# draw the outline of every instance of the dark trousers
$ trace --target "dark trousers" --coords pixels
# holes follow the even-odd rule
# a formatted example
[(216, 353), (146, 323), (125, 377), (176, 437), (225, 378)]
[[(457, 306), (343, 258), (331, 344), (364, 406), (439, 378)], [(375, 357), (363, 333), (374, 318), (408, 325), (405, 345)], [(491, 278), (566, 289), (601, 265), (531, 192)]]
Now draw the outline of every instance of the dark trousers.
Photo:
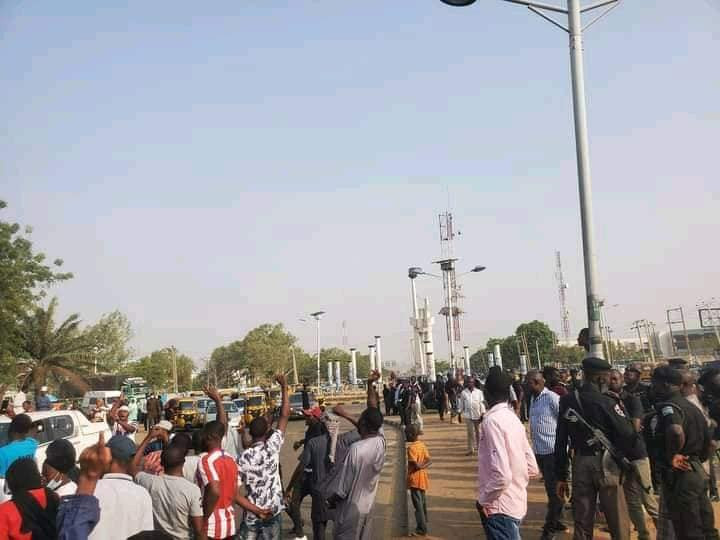
[(293, 533), (298, 537), (304, 537), (304, 525), (301, 513), (301, 505), (304, 497), (310, 493), (307, 488), (308, 476), (307, 474), (303, 472), (298, 479), (293, 487), (290, 503), (287, 507), (286, 511), (290, 517), (293, 523)]
[(427, 515), (426, 494), (424, 490), (410, 488), (411, 500), (415, 510), (416, 528), (416, 532), (423, 535), (427, 534)]
[(547, 509), (543, 530), (548, 533), (561, 530), (561, 524), (564, 502), (557, 495), (556, 490), (557, 480), (555, 472), (554, 458), (554, 454), (536, 455), (536, 460), (541, 473), (543, 477), (544, 485), (548, 500)]
[(663, 493), (668, 495), (667, 505), (677, 540), (715, 540), (719, 538), (717, 530), (714, 526), (714, 519), (713, 510), (707, 494), (708, 484), (708, 479), (700, 463), (694, 461), (692, 471), (685, 472), (673, 471), (666, 473), (664, 480)]
[(572, 505), (574, 517), (574, 540), (592, 540), (598, 498), (607, 522), (613, 540), (630, 540), (630, 523), (624, 491), (617, 478), (606, 477), (602, 467), (602, 456), (588, 456), (576, 454), (573, 461), (572, 480)]

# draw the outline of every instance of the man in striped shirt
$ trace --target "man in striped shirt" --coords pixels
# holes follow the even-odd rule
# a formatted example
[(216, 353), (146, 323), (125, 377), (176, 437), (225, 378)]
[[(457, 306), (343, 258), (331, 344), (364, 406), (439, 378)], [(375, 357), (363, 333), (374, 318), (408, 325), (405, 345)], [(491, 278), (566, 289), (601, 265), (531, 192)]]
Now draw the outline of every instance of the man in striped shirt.
[(527, 376), (528, 386), (531, 392), (529, 416), (532, 444), (538, 466), (542, 474), (548, 499), (548, 506), (541, 540), (552, 540), (558, 533), (568, 529), (562, 522), (563, 502), (558, 496), (556, 490), (556, 478), (554, 462), (554, 455), (555, 437), (559, 412), (559, 395), (545, 387), (545, 380), (542, 373), (534, 370), (529, 372)]
[(218, 419), (204, 424), (201, 437), (204, 452), (198, 464), (197, 481), (203, 493), (203, 509), (206, 526), (205, 530), (208, 539), (223, 540), (236, 537), (237, 523), (235, 516), (234, 503), (265, 520), (270, 514), (251, 503), (238, 493), (238, 468), (234, 458), (222, 451), (222, 441), (227, 429), (227, 417), (222, 404), (221, 397), (214, 388), (205, 390), (206, 394), (216, 403)]

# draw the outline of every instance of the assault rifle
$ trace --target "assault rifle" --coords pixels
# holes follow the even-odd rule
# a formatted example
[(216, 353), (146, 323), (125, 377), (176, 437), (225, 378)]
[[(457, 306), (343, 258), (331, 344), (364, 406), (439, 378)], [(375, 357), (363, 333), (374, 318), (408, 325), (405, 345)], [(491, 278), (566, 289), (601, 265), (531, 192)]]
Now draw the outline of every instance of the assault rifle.
[(629, 472), (635, 469), (634, 465), (620, 452), (615, 447), (609, 440), (603, 431), (589, 424), (578, 411), (572, 408), (568, 408), (564, 415), (565, 419), (573, 423), (578, 421), (592, 433), (592, 437), (587, 442), (588, 446), (601, 446), (613, 459), (624, 472)]

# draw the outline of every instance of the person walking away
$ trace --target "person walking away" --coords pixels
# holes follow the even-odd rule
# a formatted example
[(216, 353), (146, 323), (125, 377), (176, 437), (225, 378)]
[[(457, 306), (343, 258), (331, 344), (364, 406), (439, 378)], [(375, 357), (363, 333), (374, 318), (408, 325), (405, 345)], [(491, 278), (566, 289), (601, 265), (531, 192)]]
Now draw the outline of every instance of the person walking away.
[(41, 473), (46, 487), (55, 493), (59, 497), (76, 494), (77, 484), (70, 479), (69, 473), (74, 470), (76, 461), (76, 453), (75, 448), (72, 443), (66, 439), (57, 439), (48, 445), (46, 452), (46, 457), (42, 467)]
[(557, 481), (554, 458), (555, 438), (558, 422), (560, 397), (545, 387), (545, 379), (540, 371), (534, 370), (528, 373), (526, 378), (530, 394), (529, 421), (532, 444), (537, 464), (542, 475), (545, 489), (548, 500), (544, 526), (542, 532), (541, 540), (553, 540), (557, 534), (567, 530), (562, 518), (564, 503), (557, 493)]
[(161, 452), (161, 460), (164, 471), (164, 475), (156, 475), (143, 472), (137, 472), (144, 448), (155, 434), (151, 431), (146, 436), (137, 451), (133, 461), (133, 474), (135, 482), (147, 490), (152, 500), (152, 511), (157, 530), (161, 531), (178, 540), (189, 540), (193, 538), (206, 539), (203, 520), (204, 514), (202, 506), (200, 489), (197, 485), (186, 480), (183, 476), (183, 470), (186, 448), (181, 444), (171, 445)]
[(711, 437), (706, 420), (700, 410), (681, 395), (682, 374), (669, 366), (660, 366), (654, 370), (651, 381), (653, 392), (658, 399), (656, 406), (658, 413), (657, 433), (663, 442), (661, 458), (662, 477), (661, 506), (668, 509), (677, 540), (711, 539), (718, 540), (718, 532), (714, 525), (713, 509), (707, 494), (707, 476), (701, 464), (708, 459), (711, 448)]
[(146, 404), (147, 412), (147, 416), (146, 429), (148, 431), (160, 421), (161, 417), (162, 410), (162, 406), (159, 400), (154, 393), (147, 400)]
[(569, 493), (568, 483), (569, 447), (574, 452), (572, 476), (572, 504), (574, 519), (574, 540), (592, 540), (598, 497), (605, 517), (613, 540), (628, 540), (630, 536), (630, 524), (624, 492), (620, 485), (620, 471), (605, 470), (603, 456), (604, 452), (591, 431), (580, 423), (570, 410), (580, 415), (591, 425), (602, 431), (608, 439), (619, 452), (626, 454), (626, 450), (634, 446), (637, 434), (629, 418), (625, 414), (618, 400), (606, 394), (611, 365), (604, 359), (587, 356), (582, 363), (584, 383), (580, 389), (561, 397), (555, 445), (555, 466), (558, 496), (564, 499)]
[(418, 440), (419, 433), (417, 427), (411, 425), (405, 429), (407, 460), (407, 487), (410, 491), (412, 503), (415, 511), (416, 527), (415, 533), (410, 536), (426, 536), (428, 531), (428, 524), (426, 494), (429, 485), (427, 469), (431, 464), (431, 457), (425, 444)]
[(388, 384), (383, 384), (383, 400), (385, 408), (385, 415), (389, 417), (391, 410), (391, 403), (390, 396), (391, 390)]
[(279, 540), (281, 536), (281, 518), (284, 507), (283, 489), (279, 473), (279, 457), (290, 415), (290, 411), (287, 382), (284, 374), (277, 374), (275, 379), (281, 388), (281, 408), (276, 430), (271, 430), (266, 418), (261, 416), (253, 420), (249, 427), (252, 443), (238, 458), (239, 473), (246, 490), (248, 500), (254, 505), (269, 510), (269, 517), (263, 520), (251, 513), (247, 513), (241, 527), (241, 539), (246, 540)]
[(524, 427), (515, 413), (508, 405), (510, 395), (511, 377), (495, 365), (489, 371), (485, 386), (489, 409), (481, 425), (478, 446), (478, 467), (476, 507), (479, 513), (488, 540), (520, 540), (520, 524), (527, 511), (527, 489), (529, 478), (538, 475), (538, 469), (536, 461), (527, 439)]
[(26, 457), (34, 458), (38, 445), (37, 440), (30, 436), (32, 425), (32, 420), (27, 414), (19, 414), (13, 417), (8, 428), (7, 436), (9, 443), (0, 448), (0, 478), (5, 478), (7, 472), (12, 463), (18, 459)]
[[(658, 519), (658, 503), (652, 491), (652, 482), (649, 458), (643, 438), (638, 436), (634, 447), (629, 450), (625, 457), (632, 462), (633, 468), (625, 474), (623, 485), (629, 516), (638, 533), (638, 540), (650, 540), (651, 536), (647, 527), (644, 509), (651, 518), (656, 528)], [(644, 414), (642, 404), (638, 396), (625, 392), (623, 388), (623, 375), (617, 370), (611, 370), (608, 387), (610, 394), (621, 402), (624, 412), (631, 420), (635, 429), (639, 434)]]
[(35, 407), (37, 411), (47, 411), (51, 410), (52, 406), (50, 399), (48, 395), (48, 387), (43, 385), (40, 389), (39, 395), (40, 396), (36, 397)]
[(147, 398), (141, 397), (137, 399), (138, 415), (137, 420), (139, 425), (144, 427), (147, 432), (147, 423)]
[(335, 508), (335, 522), (333, 533), (333, 540), (369, 540), (373, 539), (371, 513), (373, 506), (381, 472), (384, 464), (386, 444), (382, 431), (383, 416), (378, 407), (379, 400), (372, 386), (380, 377), (380, 373), (375, 369), (368, 378), (368, 406), (361, 415), (357, 426), (360, 440), (351, 445), (341, 466), (337, 483), (333, 485), (333, 492), (328, 500), (329, 506)]
[(304, 382), (303, 385), (301, 392), (302, 404), (302, 408), (305, 410), (310, 409), (310, 397), (306, 382), (305, 384)]
[(147, 491), (133, 482), (132, 471), (132, 465), (136, 450), (134, 442), (128, 437), (117, 435), (111, 438), (106, 445), (111, 451), (112, 459), (109, 469), (96, 484), (95, 495), (98, 499), (100, 510), (100, 519), (92, 532), (87, 540), (124, 540), (131, 536), (144, 531), (152, 531), (154, 527), (152, 509), (152, 501)]
[[(448, 406), (451, 414), (450, 423), (452, 424), (454, 419), (458, 416), (458, 409), (459, 385), (452, 373), (448, 373), (447, 381), (444, 388), (448, 398)], [(458, 422), (461, 422), (459, 418)]]
[(437, 406), (439, 417), (442, 422), (444, 421), (445, 414), (447, 410), (447, 396), (445, 390), (445, 385), (441, 377), (438, 377), (438, 379), (435, 383), (434, 389), (435, 393), (435, 399)]
[(462, 415), (464, 416), (467, 430), (467, 456), (475, 454), (477, 450), (477, 443), (479, 434), (480, 426), (485, 410), (484, 396), (482, 391), (476, 388), (474, 379), (469, 377), (466, 383), (466, 387), (461, 393), (459, 407)]
[(12, 540), (53, 540), (57, 538), (56, 519), (59, 501), (57, 495), (43, 485), (41, 477), (34, 459), (29, 457), (25, 457), (14, 461), (7, 471), (6, 482), (12, 498), (0, 505), (0, 538)]

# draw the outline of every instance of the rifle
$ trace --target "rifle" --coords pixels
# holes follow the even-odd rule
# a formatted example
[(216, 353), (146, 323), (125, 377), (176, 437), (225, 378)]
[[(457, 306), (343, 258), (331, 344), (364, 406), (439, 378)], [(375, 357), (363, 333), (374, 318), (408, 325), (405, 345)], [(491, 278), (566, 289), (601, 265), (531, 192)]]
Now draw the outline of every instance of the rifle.
[(588, 446), (594, 446), (598, 445), (605, 449), (624, 472), (628, 472), (635, 470), (635, 466), (620, 452), (616, 448), (609, 440), (602, 430), (593, 426), (586, 421), (579, 412), (572, 408), (568, 408), (564, 415), (565, 419), (573, 423), (578, 421), (592, 433), (592, 438), (587, 441)]

